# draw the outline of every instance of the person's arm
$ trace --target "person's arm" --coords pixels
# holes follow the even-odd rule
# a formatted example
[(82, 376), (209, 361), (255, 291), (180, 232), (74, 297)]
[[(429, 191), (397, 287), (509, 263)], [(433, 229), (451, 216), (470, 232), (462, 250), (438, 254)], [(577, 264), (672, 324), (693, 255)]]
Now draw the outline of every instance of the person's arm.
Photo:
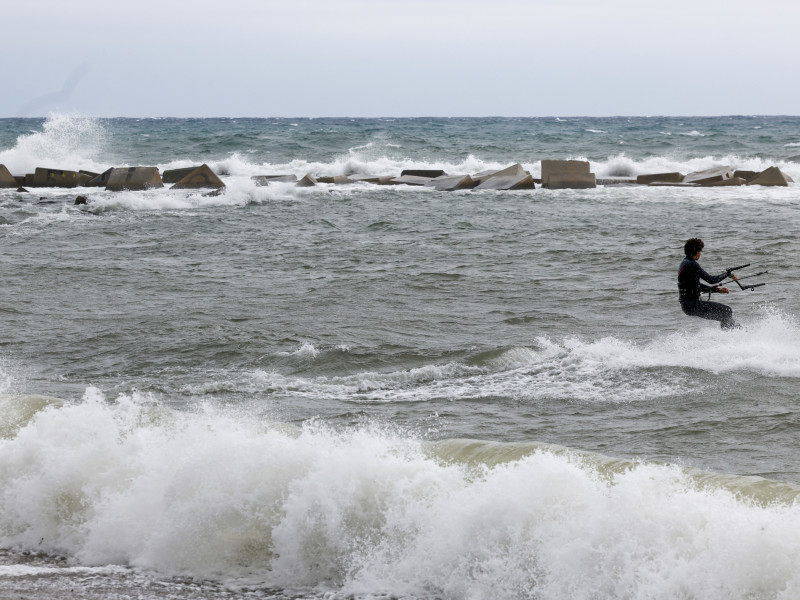
[(715, 287), (707, 286), (699, 282), (699, 287), (702, 293), (729, 293), (728, 288), (724, 287)]
[[(728, 277), (728, 273), (724, 271), (721, 275), (713, 276), (704, 271), (704, 269), (698, 265), (698, 271), (701, 279), (709, 283), (714, 284), (718, 283)], [(704, 291), (708, 291), (708, 286), (704, 286), (703, 284), (700, 284), (701, 289), (706, 288)]]

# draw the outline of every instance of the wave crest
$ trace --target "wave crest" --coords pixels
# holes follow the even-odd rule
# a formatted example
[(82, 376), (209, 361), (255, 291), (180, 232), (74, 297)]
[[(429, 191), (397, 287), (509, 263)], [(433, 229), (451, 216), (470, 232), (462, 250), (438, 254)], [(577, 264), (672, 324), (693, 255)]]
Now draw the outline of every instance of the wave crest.
[(19, 174), (32, 173), (38, 167), (72, 170), (86, 169), (92, 171), (100, 171), (109, 168), (99, 161), (107, 139), (107, 131), (98, 119), (65, 114), (51, 113), (42, 126), (42, 131), (19, 136), (14, 147), (0, 152), (0, 164), (4, 164), (12, 173)]
[(221, 580), (233, 584), (337, 591), (362, 597), (390, 589), (393, 595), (502, 598), (635, 597), (673, 598), (689, 591), (705, 598), (740, 596), (743, 590), (754, 596), (775, 596), (800, 589), (800, 505), (792, 501), (798, 490), (772, 488), (773, 501), (756, 500), (740, 491), (753, 489), (754, 479), (730, 476), (723, 482), (675, 467), (628, 462), (624, 464), (543, 445), (492, 449), (470, 448), (481, 441), (452, 441), (428, 445), (370, 425), (337, 433), (314, 421), (301, 428), (275, 426), (242, 415), (208, 409), (183, 414), (155, 406), (143, 397), (121, 397), (111, 403), (91, 388), (80, 403), (44, 410), (12, 439), (0, 441), (0, 545), (63, 554), (85, 565), (128, 565), (169, 574)]

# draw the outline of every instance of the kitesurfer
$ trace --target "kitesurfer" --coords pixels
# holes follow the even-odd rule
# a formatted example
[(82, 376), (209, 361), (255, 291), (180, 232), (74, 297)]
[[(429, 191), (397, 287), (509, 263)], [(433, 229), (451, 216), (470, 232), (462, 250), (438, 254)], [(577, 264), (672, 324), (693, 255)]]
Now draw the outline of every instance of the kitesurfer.
[[(686, 241), (684, 247), (685, 257), (679, 266), (678, 277), (679, 300), (684, 313), (691, 316), (696, 316), (706, 319), (719, 321), (722, 329), (731, 329), (736, 327), (732, 314), (732, 309), (728, 306), (720, 303), (701, 300), (701, 294), (705, 292), (726, 294), (730, 291), (725, 287), (712, 286), (718, 283), (730, 276), (733, 280), (737, 279), (734, 273), (727, 271), (715, 276), (709, 275), (698, 263), (704, 244), (700, 238), (693, 238)], [(709, 286), (699, 283), (701, 279), (713, 285)]]

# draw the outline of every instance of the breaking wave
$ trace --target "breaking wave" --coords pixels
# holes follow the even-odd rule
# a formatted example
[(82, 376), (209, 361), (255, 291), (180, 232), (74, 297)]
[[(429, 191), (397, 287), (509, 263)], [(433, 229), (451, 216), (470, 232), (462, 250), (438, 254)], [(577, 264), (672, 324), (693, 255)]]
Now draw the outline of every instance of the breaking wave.
[(580, 453), (539, 443), (500, 444), (469, 440), (423, 443), (399, 432), (368, 426), (337, 432), (313, 422), (297, 428), (208, 408), (180, 414), (136, 396), (121, 396), (110, 402), (91, 387), (81, 402), (40, 407), (15, 434), (0, 441), (0, 546), (66, 555), (82, 565), (124, 565), (169, 574), (220, 580), (234, 586), (275, 586), (322, 595), (328, 590), (364, 598), (387, 593), (397, 596), (479, 598), (650, 597), (794, 597), (800, 590), (800, 507), (795, 501), (800, 489), (757, 478), (717, 475)]

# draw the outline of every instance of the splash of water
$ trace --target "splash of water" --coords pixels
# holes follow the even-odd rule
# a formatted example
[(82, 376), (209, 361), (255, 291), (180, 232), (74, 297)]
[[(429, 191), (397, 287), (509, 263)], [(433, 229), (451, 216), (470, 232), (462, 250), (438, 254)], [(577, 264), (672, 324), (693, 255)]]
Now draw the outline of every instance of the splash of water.
[(0, 152), (0, 164), (4, 164), (12, 173), (19, 174), (32, 173), (38, 167), (72, 170), (83, 169), (97, 171), (107, 168), (100, 160), (106, 138), (106, 130), (98, 119), (63, 114), (51, 113), (42, 126), (42, 130), (19, 136), (14, 147)]

